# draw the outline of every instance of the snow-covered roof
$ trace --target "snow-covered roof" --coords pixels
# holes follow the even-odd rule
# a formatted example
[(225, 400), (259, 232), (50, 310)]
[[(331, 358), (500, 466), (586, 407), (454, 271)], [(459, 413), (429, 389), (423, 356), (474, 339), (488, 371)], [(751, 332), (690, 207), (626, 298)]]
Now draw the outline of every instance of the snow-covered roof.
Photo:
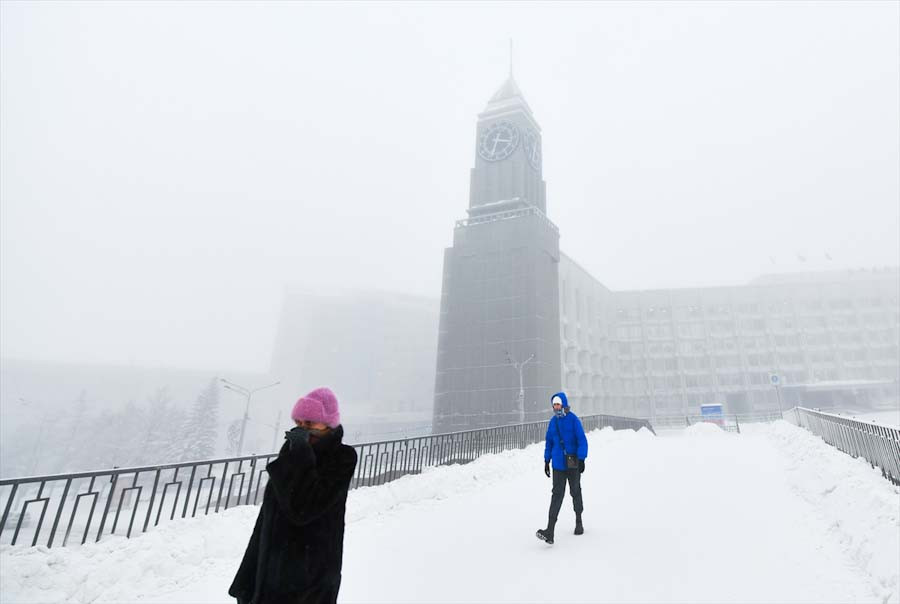
[(751, 280), (749, 285), (768, 285), (789, 283), (830, 282), (836, 281), (857, 280), (884, 278), (897, 278), (900, 273), (900, 267), (889, 266), (887, 267), (867, 269), (862, 268), (856, 269), (795, 272), (781, 273), (773, 273), (761, 275)]

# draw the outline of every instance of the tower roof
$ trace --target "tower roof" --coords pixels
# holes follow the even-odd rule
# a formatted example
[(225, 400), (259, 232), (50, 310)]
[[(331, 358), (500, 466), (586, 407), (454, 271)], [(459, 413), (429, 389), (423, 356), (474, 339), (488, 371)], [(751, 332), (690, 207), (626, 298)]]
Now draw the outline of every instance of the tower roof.
[(507, 79), (491, 98), (489, 102), (497, 102), (516, 97), (522, 97), (524, 101), (522, 93), (511, 74)]
[(524, 109), (527, 114), (531, 115), (531, 110), (524, 98), (524, 97), (511, 73), (506, 80), (494, 94), (490, 99), (485, 109), (485, 113), (500, 110), (512, 109), (518, 106)]

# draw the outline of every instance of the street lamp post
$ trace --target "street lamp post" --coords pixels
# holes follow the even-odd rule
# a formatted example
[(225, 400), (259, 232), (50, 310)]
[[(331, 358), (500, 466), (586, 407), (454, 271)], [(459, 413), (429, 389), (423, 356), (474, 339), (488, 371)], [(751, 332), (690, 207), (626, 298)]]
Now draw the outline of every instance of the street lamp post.
[(249, 421), (249, 408), (252, 395), (264, 389), (278, 385), (279, 381), (251, 390), (223, 378), (220, 378), (223, 383), (225, 388), (246, 396), (245, 412), (242, 421), (237, 453), (239, 457), (243, 452), (243, 445), (247, 422)]
[(526, 360), (520, 363), (512, 360), (512, 359), (508, 351), (506, 351), (507, 359), (508, 363), (515, 369), (518, 371), (519, 379), (518, 407), (519, 415), (519, 423), (523, 425), (525, 416), (524, 409), (524, 398), (523, 375), (524, 366), (533, 359), (535, 355), (531, 354)]
[(280, 421), (282, 411), (279, 406), (276, 417), (276, 421), (273, 425), (273, 438), (272, 451), (274, 452), (278, 450), (277, 445), (277, 440), (278, 432), (280, 425)]

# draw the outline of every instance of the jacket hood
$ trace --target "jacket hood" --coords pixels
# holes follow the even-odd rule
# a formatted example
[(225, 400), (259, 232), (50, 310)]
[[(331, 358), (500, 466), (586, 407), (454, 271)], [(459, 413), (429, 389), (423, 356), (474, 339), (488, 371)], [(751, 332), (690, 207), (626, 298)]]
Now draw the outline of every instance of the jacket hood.
[(551, 396), (551, 407), (553, 402), (554, 398), (560, 398), (563, 408), (568, 409), (569, 406), (566, 394), (563, 392), (558, 392)]

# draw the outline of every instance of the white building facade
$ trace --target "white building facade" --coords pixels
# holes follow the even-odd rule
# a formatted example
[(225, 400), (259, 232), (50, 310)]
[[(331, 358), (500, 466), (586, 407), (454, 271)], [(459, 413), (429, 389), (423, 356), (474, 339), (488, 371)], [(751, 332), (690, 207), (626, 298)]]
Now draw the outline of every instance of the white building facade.
[(612, 292), (570, 258), (561, 253), (560, 272), (560, 332), (562, 368), (561, 383), (578, 409), (585, 413), (610, 413), (654, 418), (698, 414), (700, 404), (723, 403), (727, 412), (746, 413), (778, 409), (778, 393), (771, 383), (771, 375), (778, 375), (786, 405), (801, 402), (803, 390), (833, 384), (835, 389), (866, 389), (866, 397), (895, 397), (900, 366), (900, 276), (897, 269), (842, 271), (763, 276), (744, 286)]

